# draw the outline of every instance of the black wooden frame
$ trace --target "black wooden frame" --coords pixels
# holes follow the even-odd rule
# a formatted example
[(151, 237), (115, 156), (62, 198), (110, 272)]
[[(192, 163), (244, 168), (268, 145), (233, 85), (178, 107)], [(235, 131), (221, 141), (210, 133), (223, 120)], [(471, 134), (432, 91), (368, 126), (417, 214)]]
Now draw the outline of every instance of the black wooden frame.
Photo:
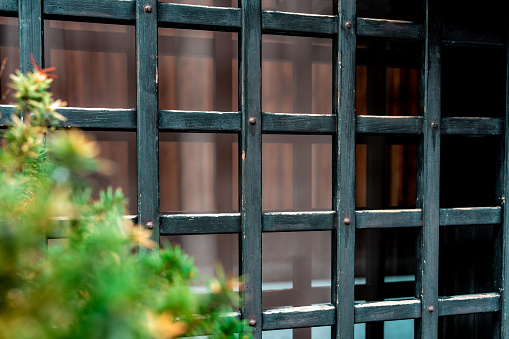
[[(241, 274), (247, 276), (241, 313), (254, 328), (255, 338), (261, 338), (262, 330), (320, 326), (333, 326), (333, 338), (353, 338), (354, 323), (408, 319), (416, 319), (417, 337), (432, 338), (437, 336), (439, 316), (491, 312), (498, 314), (493, 337), (509, 338), (507, 296), (509, 279), (507, 234), (509, 222), (509, 208), (503, 198), (509, 189), (507, 152), (509, 140), (508, 128), (509, 100), (506, 96), (506, 118), (441, 118), (440, 106), (441, 48), (443, 43), (456, 42), (507, 46), (507, 34), (476, 32), (442, 25), (435, 0), (426, 0), (425, 23), (416, 23), (356, 18), (356, 0), (334, 1), (335, 15), (312, 15), (261, 10), (260, 1), (243, 1), (240, 8), (225, 8), (159, 3), (155, 0), (1, 0), (0, 15), (19, 17), (20, 70), (31, 70), (30, 53), (40, 65), (43, 58), (43, 18), (50, 18), (136, 25), (137, 81), (137, 109), (91, 109), (73, 107), (61, 109), (68, 120), (61, 125), (92, 129), (137, 130), (138, 163), (138, 221), (144, 226), (150, 221), (154, 227), (152, 239), (158, 241), (160, 235), (217, 233), (236, 233), (241, 235)], [(159, 110), (157, 96), (157, 26), (239, 32), (239, 112), (206, 112)], [(159, 215), (158, 135), (160, 131), (239, 133), (240, 175), (240, 213), (209, 215)], [(264, 33), (325, 37), (333, 40), (333, 115), (261, 113), (261, 37)], [(293, 212), (261, 213), (261, 133), (328, 134), (333, 135), (333, 210), (324, 212)], [(332, 230), (332, 296), (330, 305), (296, 307), (261, 310), (261, 232)], [(424, 47), (421, 69), (421, 117), (355, 116), (355, 57), (357, 36), (422, 42)], [(364, 134), (415, 135), (420, 137), (419, 157), (423, 160), (418, 173), (418, 209), (355, 211), (355, 136)], [(378, 228), (415, 227), (420, 229), (415, 298), (394, 301), (354, 302), (355, 229)], [(500, 197), (500, 206), (480, 208), (439, 208), (440, 138), (442, 134), (503, 136)], [(449, 296), (438, 296), (438, 235), (440, 226), (501, 224), (497, 236), (498, 252), (497, 289), (491, 293)], [(0, 106), (1, 124), (8, 125), (12, 106)]]

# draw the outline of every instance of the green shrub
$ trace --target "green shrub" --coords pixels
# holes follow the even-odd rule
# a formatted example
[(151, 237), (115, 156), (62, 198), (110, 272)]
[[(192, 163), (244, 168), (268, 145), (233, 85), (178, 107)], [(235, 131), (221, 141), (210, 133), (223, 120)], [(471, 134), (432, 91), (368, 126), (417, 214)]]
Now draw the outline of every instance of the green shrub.
[[(194, 294), (190, 286), (197, 273), (191, 258), (181, 252), (179, 247), (164, 246), (162, 250), (155, 250), (158, 246), (149, 239), (150, 233), (124, 218), (126, 202), (120, 190), (108, 189), (100, 193), (100, 198), (95, 202), (91, 197), (91, 191), (85, 184), (85, 176), (104, 167), (98, 157), (98, 146), (80, 131), (75, 130), (51, 136), (51, 123), (66, 119), (55, 111), (65, 103), (53, 100), (49, 91), (52, 80), (49, 70), (42, 70), (34, 64), (35, 69), (33, 73), (11, 75), (12, 87), (17, 104), (11, 127), (4, 131), (0, 159), (0, 338), (171, 338), (183, 336), (211, 335), (215, 338), (251, 338), (246, 325), (228, 312), (240, 302), (234, 289), (239, 286), (237, 280), (228, 280), (219, 269), (218, 278), (208, 283), (210, 293)], [(46, 246), (46, 236), (59, 233), (65, 239), (51, 246)], [(51, 148), (45, 148), (45, 137), (51, 138)]]

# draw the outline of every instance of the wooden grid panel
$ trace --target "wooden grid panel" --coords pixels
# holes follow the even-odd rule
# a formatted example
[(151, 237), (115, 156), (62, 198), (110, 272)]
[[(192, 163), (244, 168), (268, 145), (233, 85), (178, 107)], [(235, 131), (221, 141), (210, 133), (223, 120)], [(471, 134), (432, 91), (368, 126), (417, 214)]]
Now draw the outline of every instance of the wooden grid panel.
[[(507, 46), (506, 34), (470, 31), (442, 25), (437, 0), (426, 0), (426, 18), (424, 24), (355, 17), (355, 0), (335, 1), (335, 15), (311, 15), (260, 10), (260, 1), (243, 1), (241, 8), (219, 8), (144, 1), (5, 0), (0, 3), (0, 14), (19, 17), (20, 70), (31, 70), (30, 53), (41, 64), (43, 50), (42, 23), (43, 17), (136, 25), (137, 83), (137, 109), (88, 109), (75, 107), (61, 109), (68, 119), (62, 126), (112, 130), (136, 130), (138, 150), (138, 215), (132, 218), (143, 223), (152, 222), (155, 230), (153, 237), (156, 242), (160, 235), (180, 234), (237, 233), (241, 235), (241, 274), (249, 277), (246, 287), (242, 316), (252, 320), (256, 338), (260, 338), (262, 330), (332, 325), (334, 338), (353, 338), (354, 323), (417, 318), (417, 337), (432, 338), (437, 336), (439, 316), (498, 311), (496, 336), (508, 338), (507, 285), (509, 281), (507, 232), (509, 211), (506, 205), (477, 208), (439, 208), (440, 138), (442, 134), (467, 135), (499, 135), (503, 137), (500, 196), (509, 190), (509, 168), (507, 164), (509, 101), (506, 94), (506, 118), (440, 118), (441, 46), (452, 41)], [(240, 32), (239, 112), (210, 112), (159, 110), (157, 100), (157, 26)], [(201, 215), (159, 215), (158, 135), (159, 131), (204, 132), (232, 132), (240, 134), (240, 213)], [(261, 35), (267, 33), (325, 37), (334, 41), (333, 115), (261, 113)], [(334, 138), (333, 210), (324, 212), (289, 212), (261, 213), (261, 137), (263, 133), (331, 134)], [(261, 232), (306, 231), (311, 230), (333, 230), (332, 304), (328, 305), (261, 310)], [(355, 53), (357, 36), (422, 41), (424, 61), (421, 67), (421, 106), (425, 108), (421, 117), (355, 116)], [(355, 135), (420, 135), (420, 164), (418, 176), (418, 208), (409, 210), (379, 210), (355, 211), (354, 201), (355, 153)], [(417, 226), (421, 230), (415, 299), (354, 303), (354, 263), (355, 229)], [(444, 297), (438, 296), (438, 226), (502, 224), (496, 240), (499, 265), (496, 292)], [(7, 126), (13, 107), (0, 106), (1, 124)]]

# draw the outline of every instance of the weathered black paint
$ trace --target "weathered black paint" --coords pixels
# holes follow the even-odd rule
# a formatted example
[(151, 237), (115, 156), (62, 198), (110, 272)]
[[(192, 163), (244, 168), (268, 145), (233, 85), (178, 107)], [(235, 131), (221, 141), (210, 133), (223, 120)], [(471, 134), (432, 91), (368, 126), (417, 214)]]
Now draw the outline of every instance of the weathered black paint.
[[(262, 11), (258, 1), (243, 1), (241, 8), (208, 7), (134, 0), (5, 0), (0, 3), (0, 14), (19, 17), (20, 69), (26, 71), (31, 70), (30, 53), (40, 65), (43, 61), (43, 15), (47, 18), (136, 25), (137, 81), (137, 107), (130, 109), (83, 108), (73, 107), (61, 109), (68, 119), (58, 126), (103, 130), (136, 130), (138, 137), (138, 215), (130, 218), (143, 224), (151, 220), (155, 226), (153, 239), (157, 241), (160, 234), (239, 233), (241, 245), (241, 273), (249, 277), (245, 292), (246, 301), (241, 312), (243, 317), (256, 320), (254, 337), (261, 338), (261, 330), (333, 325), (333, 338), (353, 338), (353, 323), (418, 318), (417, 335), (424, 338), (437, 337), (438, 316), (499, 312), (493, 337), (509, 338), (507, 327), (507, 296), (509, 248), (507, 241), (509, 215), (505, 198), (508, 187), (507, 160), (509, 107), (504, 118), (440, 117), (440, 49), (443, 44), (507, 45), (506, 36), (498, 31), (475, 30), (445, 25), (442, 31), (437, 11), (438, 1), (428, 0), (426, 22), (408, 22), (355, 17), (355, 1), (335, 1), (335, 15), (318, 15)], [(159, 110), (157, 96), (157, 26), (240, 32), (239, 112), (206, 112)], [(240, 133), (240, 213), (201, 215), (159, 215), (158, 131)], [(333, 115), (261, 113), (261, 33), (325, 37), (334, 40)], [(334, 137), (333, 211), (261, 213), (261, 133), (310, 134), (330, 134)], [(332, 304), (261, 310), (261, 232), (317, 231), (330, 231), (333, 236)], [(357, 36), (422, 42), (424, 46), (421, 83), (422, 111), (419, 117), (355, 116), (355, 52)], [(422, 139), (417, 209), (354, 211), (355, 139), (355, 135), (414, 135)], [(404, 300), (354, 303), (355, 292), (362, 294), (365, 286), (354, 286), (353, 274), (355, 229), (423, 227), (418, 249), (417, 297)], [(480, 136), (499, 135), (505, 137), (501, 148), (499, 194), (501, 206), (468, 208), (438, 208), (440, 138), (441, 134)], [(496, 290), (492, 293), (446, 296), (438, 296), (438, 228), (459, 225), (495, 225), (499, 225), (495, 232), (497, 257), (495, 271)], [(13, 106), (0, 106), (1, 126), (9, 125)], [(408, 288), (400, 283), (389, 283), (392, 289)], [(509, 79), (506, 91), (506, 108), (509, 106)], [(151, 13), (144, 10), (146, 5), (152, 6)], [(255, 124), (248, 123), (253, 116)], [(48, 237), (62, 236), (56, 233)]]

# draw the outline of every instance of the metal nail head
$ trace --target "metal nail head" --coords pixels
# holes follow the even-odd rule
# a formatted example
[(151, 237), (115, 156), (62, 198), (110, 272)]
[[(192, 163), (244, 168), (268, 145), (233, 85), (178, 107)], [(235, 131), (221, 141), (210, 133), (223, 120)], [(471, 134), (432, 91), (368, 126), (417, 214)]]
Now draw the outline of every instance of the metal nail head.
[(351, 21), (346, 21), (345, 26), (345, 28), (349, 29), (353, 26), (352, 25)]
[(343, 219), (343, 223), (348, 226), (349, 224), (350, 226), (351, 220), (351, 219), (347, 217)]
[(255, 320), (257, 319), (252, 318), (250, 319), (249, 320), (249, 325), (252, 326), (256, 326), (257, 321)]
[(146, 224), (147, 229), (153, 229), (154, 226), (152, 221), (148, 221)]
[(150, 5), (145, 5), (144, 7), (144, 11), (147, 13), (151, 13), (152, 11), (152, 6)]
[(253, 125), (256, 124), (256, 120), (257, 121), (255, 117), (250, 117), (248, 120), (249, 124)]
[(433, 313), (434, 311), (434, 306), (428, 306), (427, 310), (428, 310), (429, 313)]
[(438, 125), (437, 122), (433, 122), (435, 121), (431, 122), (431, 127), (435, 129), (439, 126)]

